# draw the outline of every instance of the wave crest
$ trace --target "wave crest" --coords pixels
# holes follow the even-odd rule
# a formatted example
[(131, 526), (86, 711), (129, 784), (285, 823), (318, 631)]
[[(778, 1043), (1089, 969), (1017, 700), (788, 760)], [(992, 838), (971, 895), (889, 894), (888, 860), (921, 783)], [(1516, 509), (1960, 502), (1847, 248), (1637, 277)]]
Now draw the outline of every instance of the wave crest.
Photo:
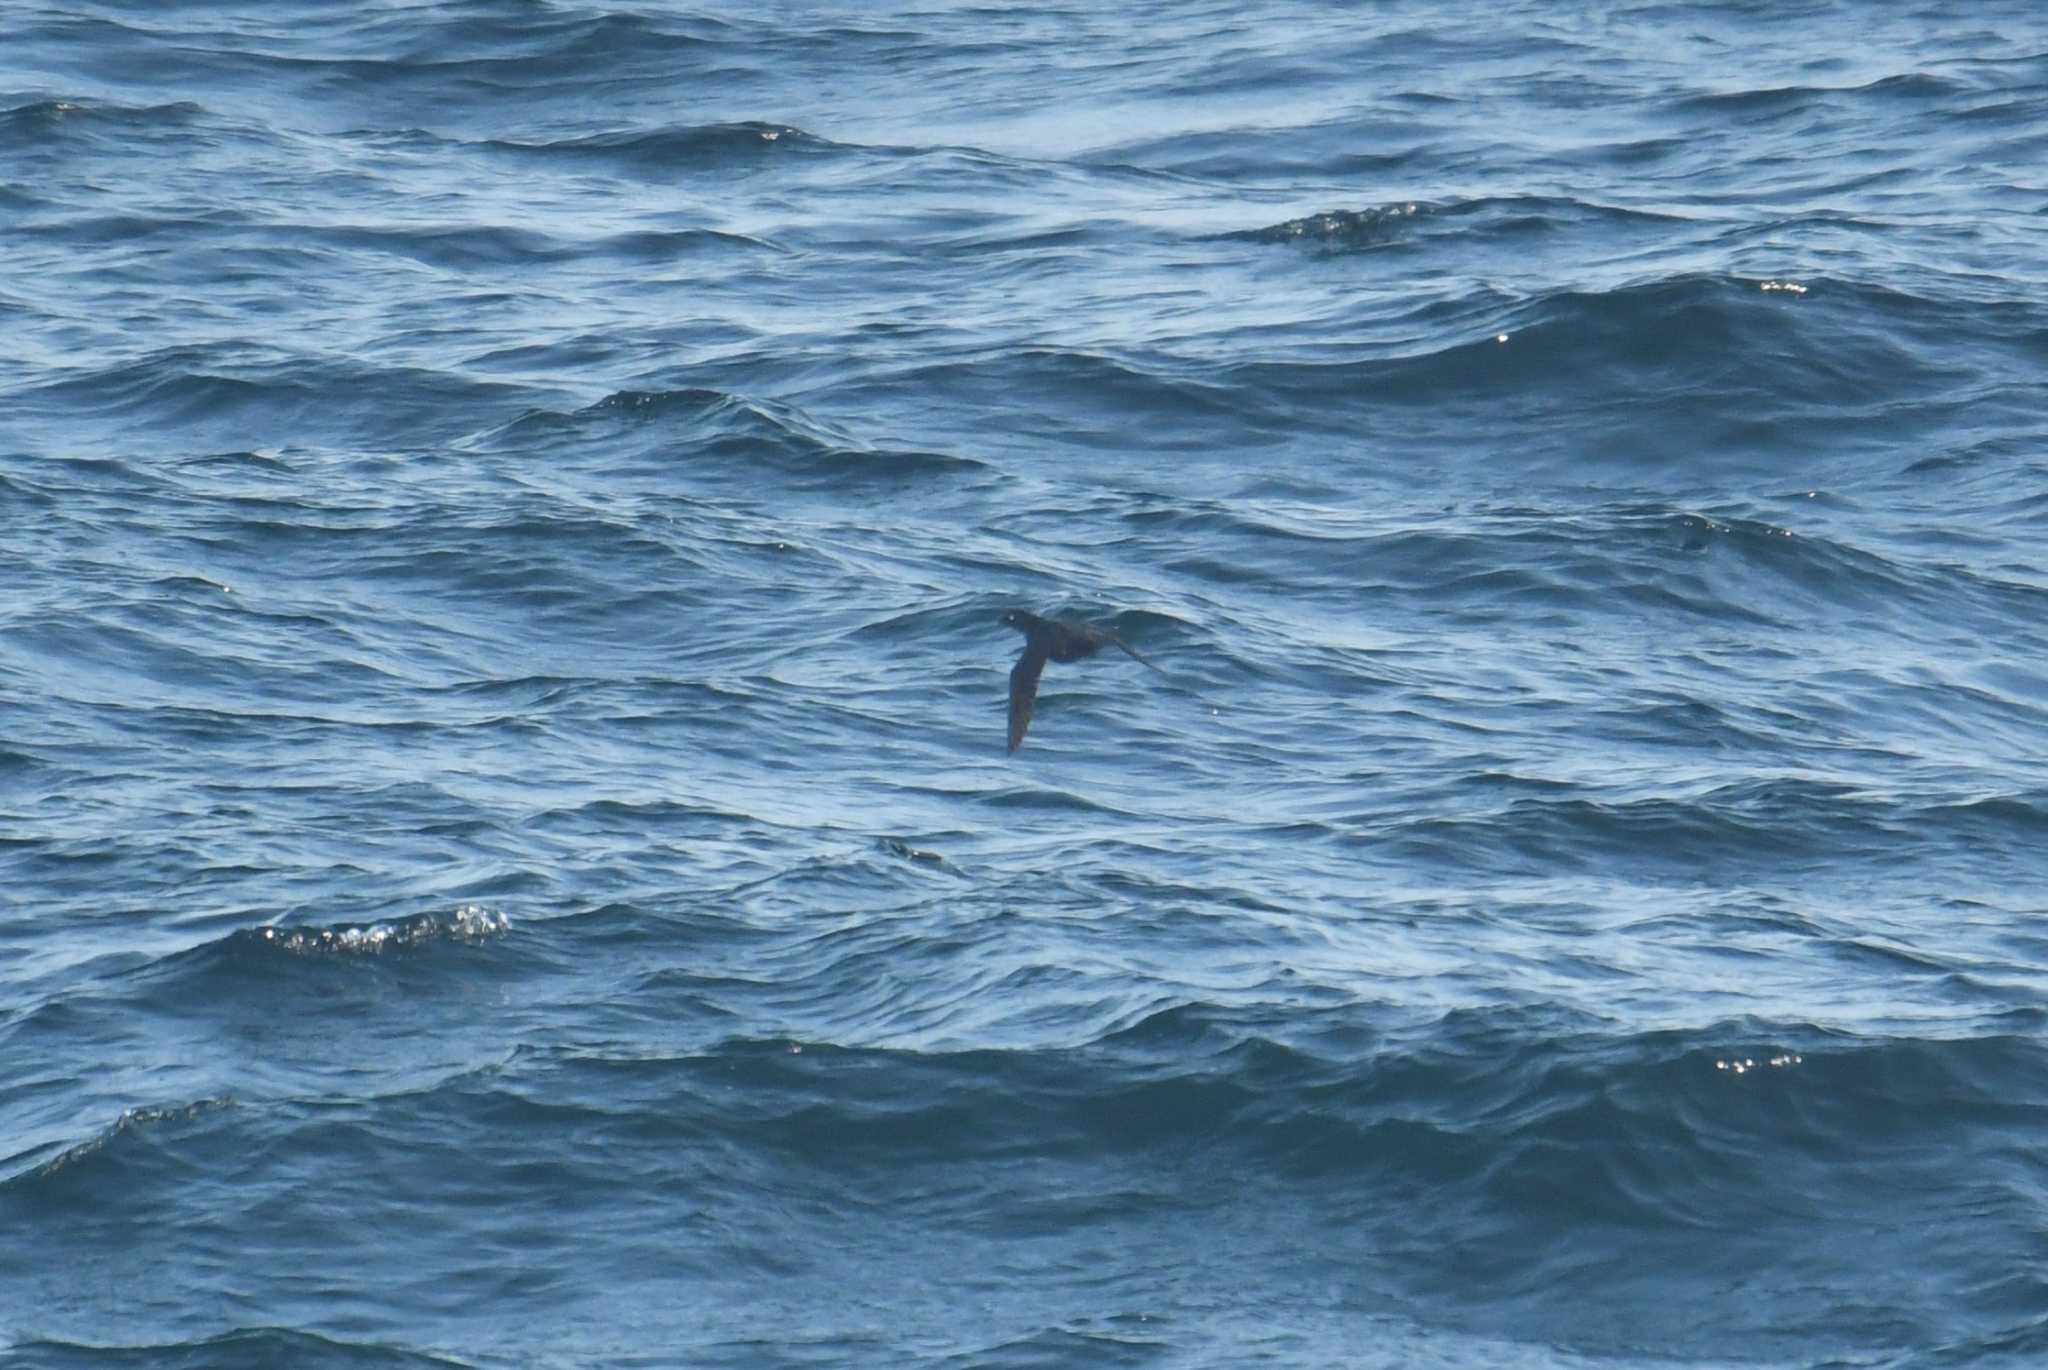
[(1414, 201), (1359, 210), (1349, 209), (1330, 210), (1256, 229), (1221, 235), (1226, 239), (1266, 243), (1306, 243), (1333, 249), (1352, 248), (1384, 242), (1409, 219), (1429, 210)]
[(288, 928), (269, 926), (236, 935), (261, 946), (272, 947), (296, 955), (375, 955), (438, 940), (480, 942), (505, 933), (512, 927), (507, 914), (478, 905), (464, 905), (445, 916), (425, 914), (409, 919), (363, 925), (342, 925), (330, 928)]

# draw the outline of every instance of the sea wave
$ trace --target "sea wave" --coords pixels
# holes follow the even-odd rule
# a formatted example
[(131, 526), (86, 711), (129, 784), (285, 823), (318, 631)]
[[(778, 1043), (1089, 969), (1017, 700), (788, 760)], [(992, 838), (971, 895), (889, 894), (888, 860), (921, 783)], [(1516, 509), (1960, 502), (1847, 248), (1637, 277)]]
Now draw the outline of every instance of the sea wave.
[(657, 129), (638, 128), (537, 143), (495, 141), (484, 145), (496, 152), (539, 159), (603, 160), (645, 176), (660, 177), (695, 171), (729, 172), (739, 167), (752, 166), (769, 157), (817, 155), (839, 149), (841, 145), (789, 125), (761, 122), (745, 122), (728, 124), (680, 125)]
[(430, 941), (479, 942), (505, 934), (512, 926), (505, 913), (476, 905), (463, 905), (447, 915), (425, 914), (397, 922), (310, 928), (271, 926), (235, 934), (241, 945), (267, 952), (273, 949), (291, 955), (376, 955), (413, 948)]
[[(1986, 0), (1961, 27), (1882, 7), (1707, 3), (1604, 15), (1222, 9), (692, 13), (509, 1), (355, 7), (28, 7), (0, 43), (0, 217), (9, 217), (0, 442), (0, 1230), (0, 1355), (33, 1364), (1040, 1363), (1588, 1366), (2028, 1363), (2041, 1344), (2048, 939), (2037, 930), (2048, 810), (2042, 266), (2038, 21), (2021, 0)], [(1015, 606), (1108, 627), (1145, 655), (1047, 663), (1028, 747), (1004, 750)]]
[(209, 1367), (215, 1370), (261, 1370), (283, 1363), (315, 1370), (358, 1370), (367, 1365), (398, 1367), (402, 1370), (466, 1370), (480, 1362), (418, 1350), (370, 1338), (333, 1337), (271, 1326), (247, 1326), (193, 1339), (143, 1344), (37, 1339), (20, 1340), (9, 1347), (10, 1356), (25, 1370), (73, 1370), (92, 1367)]

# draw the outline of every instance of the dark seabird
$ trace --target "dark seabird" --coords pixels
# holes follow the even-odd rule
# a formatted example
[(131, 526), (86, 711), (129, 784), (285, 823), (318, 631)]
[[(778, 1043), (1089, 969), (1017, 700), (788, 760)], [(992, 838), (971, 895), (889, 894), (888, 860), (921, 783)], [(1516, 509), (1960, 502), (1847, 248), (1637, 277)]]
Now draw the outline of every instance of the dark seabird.
[(1019, 746), (1031, 721), (1040, 676), (1047, 661), (1070, 662), (1094, 656), (1106, 645), (1114, 645), (1152, 670), (1160, 669), (1111, 632), (1076, 623), (1044, 618), (1020, 609), (1012, 609), (1001, 614), (1001, 622), (1026, 634), (1025, 648), (1010, 676), (1008, 750), (1013, 754)]

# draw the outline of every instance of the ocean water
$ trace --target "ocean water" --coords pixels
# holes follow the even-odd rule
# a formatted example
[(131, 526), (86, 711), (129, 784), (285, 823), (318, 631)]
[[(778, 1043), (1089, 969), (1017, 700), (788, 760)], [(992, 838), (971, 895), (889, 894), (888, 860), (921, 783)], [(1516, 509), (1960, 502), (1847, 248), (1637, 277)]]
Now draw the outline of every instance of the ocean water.
[[(2048, 1362), (2048, 14), (2032, 1), (1080, 6), (6, 0), (0, 26), (0, 1360), (18, 1367), (2034, 1367)], [(1048, 667), (1024, 747), (1003, 747), (1013, 605), (1110, 627), (1140, 652)]]

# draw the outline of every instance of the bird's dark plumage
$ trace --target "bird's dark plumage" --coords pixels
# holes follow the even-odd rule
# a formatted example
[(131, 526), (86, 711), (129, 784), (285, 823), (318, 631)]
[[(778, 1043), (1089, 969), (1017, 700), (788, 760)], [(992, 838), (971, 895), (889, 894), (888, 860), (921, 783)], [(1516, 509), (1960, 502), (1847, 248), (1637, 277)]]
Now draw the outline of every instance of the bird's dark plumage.
[(1045, 618), (1014, 608), (1002, 614), (1000, 621), (1025, 633), (1025, 647), (1010, 676), (1008, 750), (1013, 753), (1021, 743), (1031, 721), (1040, 678), (1047, 661), (1070, 662), (1093, 656), (1105, 645), (1113, 645), (1154, 670), (1160, 669), (1112, 633), (1081, 624)]

